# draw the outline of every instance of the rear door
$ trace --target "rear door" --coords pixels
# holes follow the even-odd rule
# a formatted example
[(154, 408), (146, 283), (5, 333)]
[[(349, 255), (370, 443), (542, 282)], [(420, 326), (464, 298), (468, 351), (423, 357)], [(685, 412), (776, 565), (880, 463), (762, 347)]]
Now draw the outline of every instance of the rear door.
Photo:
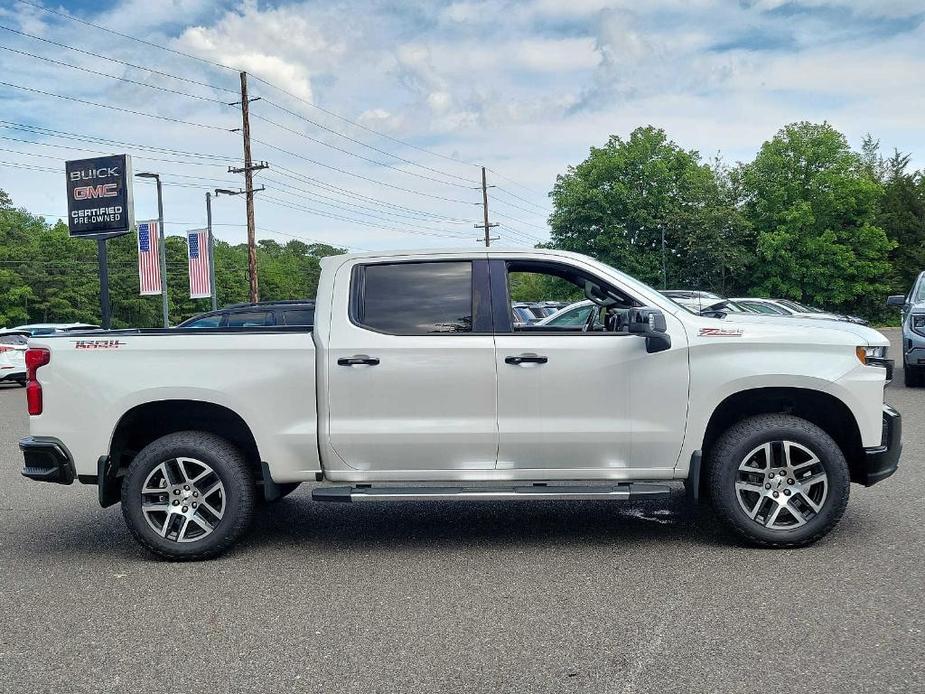
[[(487, 283), (487, 262), (484, 258), (393, 262), (359, 262), (345, 264), (337, 272), (327, 360), (329, 442), (334, 452), (348, 467), (365, 471), (452, 471), (494, 468), (498, 444), (495, 358)], [(342, 288), (349, 283), (349, 305)]]

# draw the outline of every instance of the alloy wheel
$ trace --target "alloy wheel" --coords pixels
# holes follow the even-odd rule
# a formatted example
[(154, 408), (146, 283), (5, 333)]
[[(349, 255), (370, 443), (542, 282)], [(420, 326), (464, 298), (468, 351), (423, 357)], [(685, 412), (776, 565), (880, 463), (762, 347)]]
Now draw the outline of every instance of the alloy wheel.
[(226, 494), (224, 485), (212, 467), (202, 461), (186, 457), (178, 457), (163, 462), (156, 466), (146, 478), (141, 491), (143, 515), (149, 526), (161, 537), (181, 543), (195, 542), (211, 534), (221, 520), (225, 512)]
[(752, 521), (772, 530), (789, 530), (806, 524), (820, 512), (828, 495), (828, 475), (819, 457), (804, 445), (792, 441), (778, 440), (763, 444), (747, 454), (738, 467), (735, 484), (736, 496), (740, 507)]

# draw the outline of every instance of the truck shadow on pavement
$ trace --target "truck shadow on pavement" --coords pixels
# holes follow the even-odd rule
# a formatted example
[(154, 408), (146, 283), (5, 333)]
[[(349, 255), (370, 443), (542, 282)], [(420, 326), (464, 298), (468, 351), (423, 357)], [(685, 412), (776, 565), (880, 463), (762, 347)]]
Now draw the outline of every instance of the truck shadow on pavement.
[[(391, 502), (356, 504), (328, 504), (311, 501), (309, 489), (299, 490), (288, 498), (258, 509), (251, 529), (227, 555), (226, 559), (289, 549), (303, 551), (365, 551), (373, 548), (385, 551), (480, 548), (504, 550), (528, 548), (599, 545), (688, 545), (737, 546), (736, 538), (715, 520), (708, 505), (692, 506), (680, 492), (660, 502), (555, 501), (545, 502)], [(29, 539), (28, 553), (47, 557), (78, 552), (96, 556), (150, 558), (133, 540), (124, 524), (118, 505), (105, 510), (96, 508), (81, 516), (52, 514), (44, 519)]]
[(390, 502), (355, 504), (322, 504), (311, 501), (308, 491), (300, 491), (287, 498), (260, 511), (250, 532), (242, 544), (248, 551), (261, 546), (293, 545), (335, 547), (340, 551), (352, 548), (425, 548), (435, 546), (461, 548), (475, 546), (504, 549), (525, 545), (534, 548), (539, 545), (560, 546), (564, 544), (656, 544), (665, 542), (722, 545), (736, 544), (734, 537), (715, 521), (708, 506), (692, 506), (681, 493), (659, 502), (557, 501), (543, 502)]

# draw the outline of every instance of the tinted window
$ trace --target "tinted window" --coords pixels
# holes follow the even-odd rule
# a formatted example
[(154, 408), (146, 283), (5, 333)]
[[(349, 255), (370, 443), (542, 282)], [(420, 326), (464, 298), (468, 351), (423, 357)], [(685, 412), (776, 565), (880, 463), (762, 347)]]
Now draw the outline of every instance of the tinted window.
[(283, 311), (283, 321), (285, 325), (302, 326), (309, 326), (313, 325), (314, 310), (310, 309), (291, 309)]
[(6, 335), (0, 335), (0, 344), (4, 345), (25, 346), (28, 341), (25, 336), (16, 334), (10, 334)]
[(355, 308), (355, 317), (360, 324), (382, 332), (397, 334), (422, 334), (472, 332), (472, 273), (471, 262), (440, 262), (366, 265), (358, 275), (361, 294)]
[(199, 328), (204, 328), (219, 327), (222, 316), (221, 314), (214, 314), (216, 315), (206, 316), (190, 322), (184, 323), (182, 327)]
[(249, 312), (233, 313), (228, 314), (227, 327), (254, 327), (270, 325), (274, 325), (273, 317), (271, 312), (263, 311), (253, 311)]

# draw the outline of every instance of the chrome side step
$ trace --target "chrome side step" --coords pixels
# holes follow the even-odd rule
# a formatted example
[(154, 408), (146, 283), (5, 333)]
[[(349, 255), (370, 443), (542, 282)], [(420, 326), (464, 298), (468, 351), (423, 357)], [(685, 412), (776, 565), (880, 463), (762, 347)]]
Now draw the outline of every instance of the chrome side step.
[(458, 500), (464, 501), (525, 500), (602, 500), (626, 501), (668, 496), (671, 492), (669, 485), (634, 482), (623, 482), (609, 485), (553, 485), (541, 484), (505, 487), (394, 487), (390, 486), (376, 487), (369, 486), (349, 487), (320, 487), (312, 490), (312, 497), (314, 501), (337, 502)]

